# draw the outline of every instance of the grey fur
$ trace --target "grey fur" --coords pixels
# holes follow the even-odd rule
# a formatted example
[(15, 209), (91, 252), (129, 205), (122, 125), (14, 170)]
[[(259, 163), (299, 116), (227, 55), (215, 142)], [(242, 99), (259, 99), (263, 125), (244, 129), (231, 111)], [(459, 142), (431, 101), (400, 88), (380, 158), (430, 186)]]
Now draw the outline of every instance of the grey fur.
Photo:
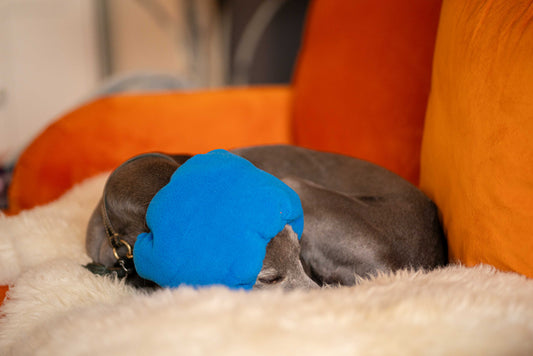
[[(254, 288), (280, 287), (288, 289), (299, 288), (309, 288), (328, 284), (354, 285), (359, 277), (365, 277), (380, 271), (396, 270), (401, 268), (430, 269), (447, 263), (446, 243), (438, 218), (436, 207), (421, 191), (407, 181), (385, 169), (371, 163), (341, 155), (316, 151), (292, 146), (274, 146), (258, 146), (233, 150), (234, 153), (247, 159), (257, 166), (282, 180), (299, 194), (304, 211), (304, 230), (299, 245), (295, 233), (288, 226), (268, 244), (264, 263)], [(144, 218), (149, 202), (155, 193), (168, 182), (172, 174), (188, 157), (183, 156), (172, 156), (176, 162), (151, 157), (137, 160), (119, 167), (108, 180), (106, 186), (109, 215), (115, 229), (133, 246), (137, 235), (147, 229)], [(98, 205), (92, 217), (87, 230), (86, 246), (90, 257), (97, 262), (112, 265), (115, 261), (106, 238)]]

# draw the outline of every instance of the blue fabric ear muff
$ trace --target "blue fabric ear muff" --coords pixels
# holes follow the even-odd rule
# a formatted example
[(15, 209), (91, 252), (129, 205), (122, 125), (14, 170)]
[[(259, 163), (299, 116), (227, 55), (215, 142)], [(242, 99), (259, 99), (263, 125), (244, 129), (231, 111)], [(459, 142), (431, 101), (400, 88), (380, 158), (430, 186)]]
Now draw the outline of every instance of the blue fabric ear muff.
[(176, 287), (183, 284), (194, 286), (224, 285), (230, 288), (251, 289), (261, 269), (268, 242), (289, 223), (300, 238), (303, 230), (303, 211), (299, 197), (294, 191), (279, 179), (257, 168), (247, 160), (223, 150), (216, 150), (206, 154), (194, 156), (176, 170), (170, 182), (157, 193), (149, 204), (146, 219), (150, 232), (141, 234), (137, 238), (133, 253), (136, 270), (141, 277), (151, 280), (164, 287)]

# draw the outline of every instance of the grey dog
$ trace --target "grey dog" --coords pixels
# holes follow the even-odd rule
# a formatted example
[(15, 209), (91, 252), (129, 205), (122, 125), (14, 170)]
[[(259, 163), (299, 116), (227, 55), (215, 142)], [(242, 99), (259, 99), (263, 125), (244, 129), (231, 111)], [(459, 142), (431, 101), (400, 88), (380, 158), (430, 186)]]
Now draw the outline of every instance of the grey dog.
[[(257, 167), (281, 179), (300, 196), (304, 212), (304, 230), (300, 240), (288, 225), (267, 245), (266, 255), (254, 288), (259, 289), (274, 287), (292, 288), (313, 288), (326, 285), (355, 285), (358, 279), (374, 275), (380, 271), (392, 271), (404, 268), (430, 269), (447, 264), (447, 248), (435, 204), (413, 185), (390, 171), (371, 163), (347, 156), (285, 145), (238, 148), (232, 152), (250, 161)], [(191, 156), (185, 155), (172, 155), (154, 154), (140, 156), (125, 163), (115, 170), (107, 180), (103, 196), (91, 217), (87, 230), (86, 249), (92, 260), (111, 267), (117, 260), (108, 241), (107, 225), (112, 225), (120, 239), (133, 248), (137, 235), (148, 230), (144, 218), (151, 199), (169, 180), (174, 171)]]

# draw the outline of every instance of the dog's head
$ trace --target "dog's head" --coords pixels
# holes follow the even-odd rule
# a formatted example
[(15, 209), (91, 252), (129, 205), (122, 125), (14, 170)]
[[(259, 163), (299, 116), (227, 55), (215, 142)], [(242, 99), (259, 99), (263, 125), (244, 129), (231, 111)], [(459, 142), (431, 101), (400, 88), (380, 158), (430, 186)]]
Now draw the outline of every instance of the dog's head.
[[(149, 231), (146, 222), (146, 213), (150, 202), (157, 192), (169, 182), (172, 175), (178, 167), (186, 161), (190, 156), (174, 156), (159, 154), (145, 154), (130, 159), (113, 171), (106, 183), (103, 195), (92, 215), (88, 225), (86, 239), (86, 247), (88, 254), (94, 261), (109, 267), (113, 266), (117, 261), (115, 253), (122, 256), (128, 252), (126, 246), (134, 247), (138, 234)], [(315, 283), (306, 275), (300, 262), (300, 247), (297, 234), (288, 226), (275, 237), (267, 245), (265, 258), (254, 288), (261, 289), (276, 287), (287, 289), (316, 287)], [(110, 228), (124, 243), (114, 251), (109, 241)]]
[(108, 239), (108, 233), (105, 228), (110, 227), (124, 242), (133, 247), (137, 237), (140, 233), (148, 231), (145, 221), (145, 214), (151, 200), (158, 191), (169, 182), (171, 176), (181, 163), (170, 156), (159, 154), (145, 154), (130, 159), (112, 172), (105, 185), (103, 195), (92, 215), (88, 225), (86, 237), (86, 248), (89, 256), (95, 261), (109, 267), (114, 265), (117, 260)]

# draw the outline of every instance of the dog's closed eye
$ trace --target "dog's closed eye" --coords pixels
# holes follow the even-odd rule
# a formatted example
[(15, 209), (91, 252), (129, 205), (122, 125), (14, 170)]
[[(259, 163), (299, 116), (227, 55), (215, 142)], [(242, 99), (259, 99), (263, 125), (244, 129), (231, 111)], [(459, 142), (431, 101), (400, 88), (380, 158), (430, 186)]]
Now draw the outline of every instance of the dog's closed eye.
[(269, 269), (265, 271), (262, 271), (258, 277), (258, 281), (265, 284), (275, 284), (279, 283), (283, 281), (285, 277), (282, 275), (277, 271), (273, 269)]

